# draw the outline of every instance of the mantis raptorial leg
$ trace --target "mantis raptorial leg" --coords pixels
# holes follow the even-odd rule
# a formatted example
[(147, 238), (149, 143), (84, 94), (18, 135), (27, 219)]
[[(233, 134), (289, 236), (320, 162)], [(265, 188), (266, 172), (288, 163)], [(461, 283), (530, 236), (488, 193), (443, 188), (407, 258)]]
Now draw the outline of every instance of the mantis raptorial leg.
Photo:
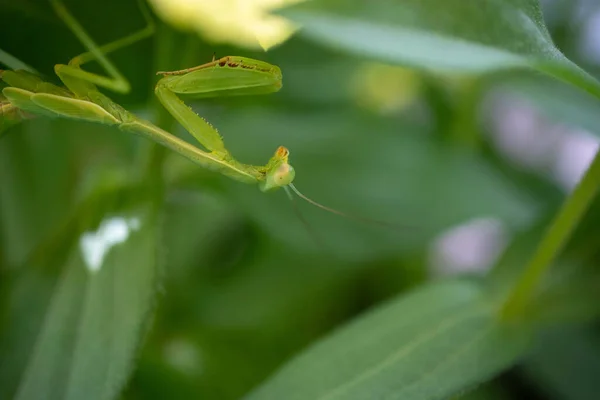
[(227, 150), (219, 133), (207, 122), (191, 110), (177, 95), (185, 95), (195, 97), (229, 96), (236, 95), (268, 93), (278, 91), (281, 87), (282, 74), (278, 67), (261, 61), (240, 57), (228, 56), (196, 67), (178, 71), (157, 73), (164, 76), (156, 85), (155, 92), (162, 104), (186, 130), (196, 138), (214, 156), (227, 163), (229, 167), (225, 169), (219, 167), (219, 171), (240, 180), (248, 182), (257, 181), (261, 190), (266, 191), (290, 184), (294, 177), (294, 170), (288, 163), (289, 150), (280, 146), (269, 162), (263, 168), (243, 164), (236, 161)]

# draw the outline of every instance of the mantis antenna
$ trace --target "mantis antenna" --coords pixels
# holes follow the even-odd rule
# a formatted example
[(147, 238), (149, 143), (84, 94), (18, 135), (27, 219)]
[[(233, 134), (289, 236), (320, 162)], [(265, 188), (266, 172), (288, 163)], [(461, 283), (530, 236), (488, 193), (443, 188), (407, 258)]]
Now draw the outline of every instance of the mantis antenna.
[(285, 193), (291, 202), (295, 213), (298, 218), (301, 222), (309, 234), (321, 249), (324, 252), (329, 253), (327, 248), (321, 239), (316, 233), (306, 219), (305, 219), (300, 210), (295, 199), (290, 191), (287, 186), (284, 186)]
[(385, 221), (377, 220), (345, 213), (336, 209), (328, 207), (317, 202), (308, 197), (302, 193), (297, 189), (293, 183), (291, 183), (288, 185), (294, 193), (299, 197), (311, 204), (319, 208), (331, 213), (350, 219), (365, 223), (374, 224), (397, 230), (404, 230), (408, 228), (404, 226), (400, 226), (396, 224)]

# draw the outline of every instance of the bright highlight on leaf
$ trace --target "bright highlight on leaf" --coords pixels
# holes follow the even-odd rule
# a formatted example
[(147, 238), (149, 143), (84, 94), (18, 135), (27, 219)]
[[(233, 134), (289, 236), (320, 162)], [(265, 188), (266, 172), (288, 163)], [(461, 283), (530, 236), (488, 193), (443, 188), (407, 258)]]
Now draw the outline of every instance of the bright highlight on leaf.
[(97, 232), (87, 232), (83, 234), (80, 240), (80, 246), (85, 264), (90, 272), (95, 272), (101, 269), (105, 257), (112, 247), (118, 244), (125, 242), (129, 237), (131, 231), (139, 229), (140, 225), (139, 219), (135, 218), (131, 218), (127, 220), (121, 217), (115, 217), (103, 222)]
[(162, 18), (172, 24), (184, 29), (194, 30), (211, 41), (219, 43), (227, 43), (249, 48), (261, 47), (266, 50), (285, 41), (291, 36), (295, 29), (294, 25), (285, 18), (269, 14), (273, 10), (304, 1), (301, 0), (151, 0), (154, 9)]

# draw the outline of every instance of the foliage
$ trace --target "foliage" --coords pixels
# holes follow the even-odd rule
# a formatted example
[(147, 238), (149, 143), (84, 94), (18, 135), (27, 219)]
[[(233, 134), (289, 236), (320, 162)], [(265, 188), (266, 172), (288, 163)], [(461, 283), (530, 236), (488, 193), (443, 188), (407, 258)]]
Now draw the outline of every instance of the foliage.
[[(599, 204), (594, 199), (600, 180), (600, 158), (593, 162), (575, 189), (566, 188), (549, 173), (554, 132), (589, 132), (595, 144), (598, 134), (599, 68), (588, 53), (579, 51), (583, 26), (600, 8), (581, 1), (544, 2), (544, 16), (537, 0), (376, 0), (372, 1), (314, 0), (276, 11), (302, 28), (290, 40), (265, 53), (218, 45), (160, 22), (153, 37), (109, 56), (133, 85), (130, 94), (105, 93), (128, 110), (193, 143), (154, 98), (155, 71), (180, 69), (207, 62), (213, 53), (249, 56), (278, 65), (283, 71), (283, 89), (276, 94), (188, 102), (220, 130), (231, 153), (244, 162), (262, 164), (280, 144), (290, 149), (298, 187), (312, 198), (347, 213), (398, 224), (397, 230), (334, 216), (303, 202), (292, 205), (281, 191), (267, 194), (209, 171), (156, 144), (108, 126), (25, 115), (0, 98), (0, 398), (31, 399), (199, 398), (218, 399), (385, 399), (506, 398), (592, 399), (599, 390), (600, 354), (598, 325), (600, 276), (596, 267)], [(0, 2), (0, 23), (8, 34), (1, 43), (0, 62), (37, 69), (44, 79), (59, 84), (52, 67), (84, 51), (45, 1)], [(503, 227), (506, 241), (489, 272), (482, 263), (478, 271), (440, 278), (431, 265), (451, 228), (483, 218), (491, 218)], [(66, 1), (68, 7), (97, 43), (108, 43), (145, 25), (136, 1)], [(536, 134), (531, 148), (515, 147), (521, 158), (505, 152), (513, 128), (521, 135)], [(102, 252), (99, 243), (107, 229), (116, 229), (117, 237)], [(452, 245), (465, 254), (476, 239)], [(446, 256), (439, 267), (447, 273), (450, 262)], [(529, 118), (525, 128), (513, 122)], [(574, 166), (579, 154), (565, 161)], [(296, 215), (297, 206), (309, 228)], [(502, 114), (503, 106), (515, 114)]]

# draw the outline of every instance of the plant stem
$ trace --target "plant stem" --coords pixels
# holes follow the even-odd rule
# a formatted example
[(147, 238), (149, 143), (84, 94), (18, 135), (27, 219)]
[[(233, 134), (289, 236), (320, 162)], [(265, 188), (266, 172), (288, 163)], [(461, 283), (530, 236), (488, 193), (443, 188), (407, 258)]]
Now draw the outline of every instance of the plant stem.
[[(168, 70), (168, 64), (173, 58), (172, 50), (175, 46), (176, 40), (174, 36), (175, 32), (163, 23), (159, 21), (156, 26), (155, 57), (154, 55), (153, 71)], [(140, 165), (143, 179), (154, 179), (162, 185), (162, 167), (167, 155), (165, 147), (149, 141), (144, 147)], [(153, 106), (155, 113), (155, 124), (164, 129), (169, 129), (173, 122), (169, 113), (165, 110), (157, 99), (152, 90)], [(159, 78), (154, 76), (152, 88)]]
[(599, 151), (581, 180), (572, 193), (563, 205), (545, 233), (536, 250), (510, 294), (501, 311), (502, 319), (511, 319), (520, 315), (525, 309), (537, 285), (550, 266), (552, 262), (565, 246), (593, 199), (600, 186), (600, 151)]
[[(156, 46), (156, 53), (154, 65), (154, 71), (165, 71), (182, 69), (194, 65), (198, 53), (199, 41), (194, 34), (187, 34), (185, 39), (182, 39), (178, 33), (164, 23), (158, 23), (157, 28), (158, 38)], [(149, 143), (143, 165), (146, 176), (143, 178), (159, 177), (159, 182), (162, 182), (162, 168), (165, 160), (168, 154), (165, 147), (154, 143)], [(163, 129), (170, 130), (175, 127), (175, 120), (155, 97), (153, 105), (155, 110), (156, 118), (155, 124)], [(182, 41), (184, 45), (179, 45)], [(178, 55), (183, 54), (183, 57)]]

